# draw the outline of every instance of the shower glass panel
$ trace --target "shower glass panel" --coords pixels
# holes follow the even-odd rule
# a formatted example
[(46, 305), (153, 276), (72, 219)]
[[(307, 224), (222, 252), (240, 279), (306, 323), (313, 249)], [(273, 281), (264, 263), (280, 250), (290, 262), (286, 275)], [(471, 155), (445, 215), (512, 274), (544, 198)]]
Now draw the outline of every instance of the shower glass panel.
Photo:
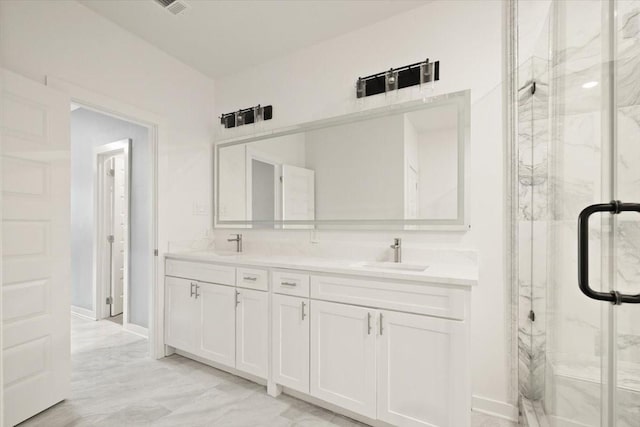
[[(548, 1), (548, 13), (528, 58), (519, 58), (518, 141), (519, 218), (518, 223), (520, 304), (529, 304), (533, 317), (520, 316), (520, 355), (526, 366), (520, 368), (520, 391), (524, 398), (541, 401), (550, 426), (640, 427), (640, 304), (614, 305), (588, 298), (578, 289), (577, 217), (589, 205), (617, 200), (640, 204), (640, 0)], [(589, 272), (591, 287), (598, 291), (640, 294), (640, 213), (603, 213), (592, 215), (589, 230), (590, 237)], [(526, 19), (527, 1), (519, 1), (519, 28)], [(519, 40), (519, 48), (524, 51), (525, 46)]]

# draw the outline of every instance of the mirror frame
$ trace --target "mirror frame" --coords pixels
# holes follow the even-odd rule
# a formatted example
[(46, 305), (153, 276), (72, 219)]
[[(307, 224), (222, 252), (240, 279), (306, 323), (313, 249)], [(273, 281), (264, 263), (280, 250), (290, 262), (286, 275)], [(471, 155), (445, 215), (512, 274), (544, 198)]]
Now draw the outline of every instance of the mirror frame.
[[(409, 231), (416, 230), (465, 231), (470, 228), (469, 184), (470, 154), (470, 89), (376, 108), (369, 109), (330, 118), (238, 137), (218, 140), (213, 145), (213, 189), (212, 199), (213, 225), (214, 229), (227, 229), (294, 230), (396, 230)], [(219, 220), (219, 180), (218, 175), (220, 158), (219, 149), (231, 146), (330, 127), (396, 114), (401, 114), (431, 108), (435, 108), (444, 105), (456, 105), (458, 114), (458, 190), (457, 217), (453, 219), (437, 219), (391, 220), (387, 219), (373, 220), (352, 220), (274, 221)]]

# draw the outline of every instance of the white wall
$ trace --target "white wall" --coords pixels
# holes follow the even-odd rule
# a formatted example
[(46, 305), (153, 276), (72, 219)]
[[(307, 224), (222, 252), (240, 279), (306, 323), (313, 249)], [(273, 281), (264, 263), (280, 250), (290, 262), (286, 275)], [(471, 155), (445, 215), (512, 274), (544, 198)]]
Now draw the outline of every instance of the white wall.
[[(45, 0), (19, 1), (0, 1), (0, 61), (5, 68), (40, 82), (45, 82), (45, 76), (52, 76), (155, 114), (164, 119), (166, 125), (160, 138), (163, 143), (159, 148), (159, 182), (160, 210), (159, 214), (160, 252), (166, 250), (168, 240), (199, 239), (210, 227), (211, 178), (210, 166), (211, 152), (210, 145), (214, 126), (218, 125), (213, 112), (213, 81), (73, 0), (49, 1)], [(195, 203), (208, 206), (204, 214), (196, 214), (193, 208)]]
[[(259, 125), (264, 129), (283, 127), (419, 97), (471, 89), (471, 178), (468, 189), (471, 195), (471, 230), (465, 233), (445, 232), (332, 232), (277, 231), (263, 232), (245, 230), (245, 248), (264, 247), (267, 243), (281, 247), (295, 247), (297, 251), (313, 251), (315, 247), (339, 248), (345, 255), (362, 256), (363, 251), (355, 249), (363, 245), (380, 250), (374, 255), (381, 258), (389, 255), (387, 248), (393, 237), (403, 237), (406, 248), (473, 249), (478, 251), (480, 285), (473, 290), (472, 306), (473, 388), (475, 406), (512, 415), (514, 409), (504, 403), (515, 404), (515, 397), (511, 389), (512, 362), (510, 342), (511, 337), (509, 287), (504, 281), (503, 155), (502, 72), (503, 1), (434, 1), (422, 7), (336, 38), (216, 81), (216, 114), (260, 103), (274, 105), (274, 119)], [(362, 100), (355, 99), (355, 82), (358, 77), (425, 59), (440, 60), (440, 81), (431, 89), (408, 88), (391, 95), (380, 95)], [(248, 134), (256, 130), (251, 125), (224, 131), (217, 126), (218, 139)], [(222, 239), (229, 232), (224, 230), (216, 233)]]
[(125, 139), (132, 139), (131, 149), (130, 232), (129, 303), (129, 322), (144, 327), (148, 327), (150, 276), (149, 258), (153, 250), (149, 243), (149, 234), (148, 219), (152, 215), (151, 194), (152, 185), (149, 172), (151, 157), (147, 128), (82, 108), (71, 112), (71, 230), (72, 278), (71, 295), (72, 305), (93, 311), (94, 300), (93, 287), (94, 273), (93, 269), (94, 235), (94, 181), (95, 147)]

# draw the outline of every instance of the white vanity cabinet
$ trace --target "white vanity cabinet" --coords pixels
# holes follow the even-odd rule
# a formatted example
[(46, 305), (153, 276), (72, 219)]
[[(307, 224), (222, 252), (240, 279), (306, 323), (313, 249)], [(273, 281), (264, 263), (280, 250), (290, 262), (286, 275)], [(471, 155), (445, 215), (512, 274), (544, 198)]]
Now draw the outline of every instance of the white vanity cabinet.
[[(268, 327), (269, 323), (267, 281), (267, 271), (262, 269), (238, 269), (240, 278), (236, 287), (236, 267), (168, 259), (166, 266), (165, 297), (165, 344), (175, 348), (221, 365), (237, 369), (260, 378), (267, 379), (268, 373)], [(221, 281), (221, 283), (208, 283), (202, 279)], [(259, 291), (251, 288), (265, 289)], [(184, 277), (176, 277), (172, 275), (180, 275)]]
[(199, 310), (196, 308), (198, 303), (195, 298), (195, 282), (187, 279), (171, 277), (167, 277), (165, 283), (165, 292), (166, 296), (165, 307), (165, 344), (183, 349), (190, 352), (196, 352), (198, 337), (196, 326), (199, 324)]
[(309, 393), (310, 357), (310, 316), (309, 299), (286, 295), (272, 294), (272, 328), (273, 340), (272, 353), (273, 381), (278, 384), (303, 393)]
[(394, 425), (411, 426), (464, 426), (469, 424), (469, 413), (460, 409), (466, 408), (469, 412), (471, 392), (468, 387), (468, 358), (464, 323), (457, 321), (391, 311), (381, 310), (378, 314), (377, 346), (376, 350), (377, 382), (377, 418)]
[(198, 282), (198, 298), (200, 302), (198, 309), (198, 347), (195, 354), (205, 358), (231, 367), (235, 366), (236, 351), (235, 346), (235, 325), (236, 321), (235, 296), (235, 287)]
[[(464, 321), (468, 299), (462, 291), (439, 287), (322, 275), (311, 277), (311, 395), (359, 414), (395, 425), (423, 427), (432, 426), (463, 427), (469, 424), (470, 394), (468, 360), (468, 323)], [(446, 318), (422, 314), (429, 313), (450, 316)]]
[(173, 277), (166, 277), (166, 344), (188, 352), (228, 366), (235, 366), (235, 287), (220, 285)]
[(269, 333), (268, 322), (268, 292), (237, 288), (236, 293), (235, 323), (236, 327), (235, 341), (236, 369), (267, 379), (268, 369), (268, 337)]
[(313, 300), (311, 306), (311, 395), (359, 414), (376, 419), (376, 336), (375, 328), (376, 310), (356, 306)]
[(248, 373), (250, 378), (266, 379), (269, 393), (275, 396), (283, 390), (336, 410), (375, 426), (444, 427), (469, 427), (471, 406), (469, 324), (470, 286), (461, 279), (461, 284), (422, 281), (410, 276), (400, 276), (396, 279), (374, 272), (349, 274), (340, 266), (336, 272), (278, 266), (270, 267), (263, 261), (256, 266), (248, 262), (234, 267), (231, 262), (198, 262), (167, 258), (165, 329), (166, 344), (186, 353), (198, 356), (236, 374)]

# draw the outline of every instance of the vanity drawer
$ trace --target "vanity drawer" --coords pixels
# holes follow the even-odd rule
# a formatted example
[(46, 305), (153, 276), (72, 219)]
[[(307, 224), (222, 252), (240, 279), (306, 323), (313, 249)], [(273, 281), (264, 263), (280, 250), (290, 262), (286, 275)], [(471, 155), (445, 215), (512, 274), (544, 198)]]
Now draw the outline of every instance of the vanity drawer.
[(234, 286), (236, 281), (236, 267), (219, 265), (205, 262), (197, 262), (167, 259), (165, 275), (176, 277), (218, 284)]
[(286, 270), (277, 270), (272, 272), (273, 286), (273, 290), (277, 293), (303, 297), (309, 297), (309, 275), (304, 273), (288, 271)]
[(311, 298), (406, 312), (463, 320), (465, 316), (465, 306), (466, 296), (463, 290), (444, 287), (435, 285), (387, 282), (365, 279), (329, 276), (311, 276)]
[(238, 287), (258, 290), (263, 291), (268, 291), (268, 271), (266, 270), (249, 268), (240, 267), (237, 268), (236, 285)]

